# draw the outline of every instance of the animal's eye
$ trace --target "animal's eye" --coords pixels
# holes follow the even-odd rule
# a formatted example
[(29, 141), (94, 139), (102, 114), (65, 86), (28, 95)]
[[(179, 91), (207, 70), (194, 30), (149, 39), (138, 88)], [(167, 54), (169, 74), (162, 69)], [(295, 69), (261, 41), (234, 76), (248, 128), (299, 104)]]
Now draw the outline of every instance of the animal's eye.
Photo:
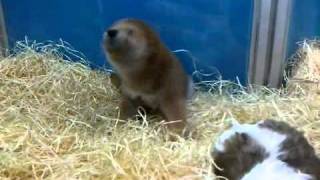
[(133, 29), (129, 29), (128, 32), (129, 35), (132, 35), (134, 33)]

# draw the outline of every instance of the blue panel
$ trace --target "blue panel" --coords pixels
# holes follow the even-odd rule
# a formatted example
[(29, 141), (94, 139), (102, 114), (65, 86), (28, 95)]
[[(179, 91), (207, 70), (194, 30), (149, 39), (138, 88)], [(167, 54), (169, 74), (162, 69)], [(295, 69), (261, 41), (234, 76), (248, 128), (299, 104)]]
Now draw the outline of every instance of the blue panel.
[[(161, 37), (171, 50), (182, 49), (188, 49), (197, 60), (198, 70), (202, 70), (207, 73), (214, 72), (217, 68), (225, 79), (232, 79), (233, 81), (237, 75), (244, 84), (246, 80), (250, 45), (250, 39), (253, 9), (253, 0), (164, 0), (67, 0), (56, 0), (52, 1), (34, 0), (23, 1), (11, 0), (2, 0), (6, 18), (10, 44), (12, 45), (15, 41), (23, 39), (27, 35), (29, 39), (40, 41), (62, 39), (70, 43), (78, 50), (84, 53), (90, 61), (94, 62), (95, 66), (103, 66), (105, 61), (101, 46), (101, 39), (102, 33), (106, 27), (119, 18), (130, 17), (143, 19), (152, 26), (159, 32)], [(177, 53), (189, 73), (194, 70), (190, 58), (186, 54)], [(208, 77), (209, 80), (214, 77)]]
[(297, 49), (298, 47), (297, 42), (303, 41), (305, 39), (312, 39), (316, 37), (319, 37), (320, 33), (320, 1), (318, 0), (294, 0), (292, 13), (290, 26), (289, 28), (288, 51), (288, 56), (292, 55)]

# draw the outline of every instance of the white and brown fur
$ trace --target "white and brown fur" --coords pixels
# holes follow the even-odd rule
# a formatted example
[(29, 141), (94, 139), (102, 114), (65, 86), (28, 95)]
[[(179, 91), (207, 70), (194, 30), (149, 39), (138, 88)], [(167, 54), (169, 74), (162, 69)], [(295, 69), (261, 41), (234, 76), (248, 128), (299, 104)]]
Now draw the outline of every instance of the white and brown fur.
[(136, 114), (138, 105), (156, 112), (158, 112), (163, 115), (166, 121), (173, 123), (168, 123), (168, 127), (174, 132), (181, 134), (187, 125), (186, 116), (186, 102), (190, 88), (190, 80), (179, 61), (168, 49), (161, 41), (158, 35), (144, 22), (136, 19), (124, 19), (114, 23), (110, 28), (105, 31), (103, 42), (104, 47), (107, 58), (116, 71), (119, 81), (116, 83), (119, 87), (121, 92), (120, 115), (120, 119), (126, 119)]
[(317, 157), (313, 148), (308, 142), (301, 132), (298, 131), (286, 123), (272, 120), (266, 120), (255, 124), (243, 124), (241, 125), (236, 123), (228, 130), (223, 133), (218, 139), (212, 149), (212, 156), (216, 164), (220, 168), (214, 167), (214, 173), (218, 176), (225, 177), (231, 180), (253, 180), (257, 179), (264, 180), (318, 180), (320, 179), (320, 159)]

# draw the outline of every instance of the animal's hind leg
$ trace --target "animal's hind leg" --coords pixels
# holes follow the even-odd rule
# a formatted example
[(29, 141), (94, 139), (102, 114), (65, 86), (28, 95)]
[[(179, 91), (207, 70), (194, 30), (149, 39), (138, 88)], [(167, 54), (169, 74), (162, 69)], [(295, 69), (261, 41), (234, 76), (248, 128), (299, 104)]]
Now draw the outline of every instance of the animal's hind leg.
[(130, 98), (126, 96), (122, 96), (120, 102), (119, 109), (120, 107), (120, 116), (119, 118), (123, 120), (127, 120), (127, 119), (132, 117), (137, 114), (137, 108), (134, 103)]
[(170, 131), (176, 133), (180, 135), (187, 136), (189, 135), (189, 131), (186, 128), (186, 104), (185, 100), (181, 99), (175, 99), (177, 100), (171, 99), (164, 100), (160, 103), (160, 108), (162, 112), (165, 116), (168, 123), (168, 125), (167, 125)]

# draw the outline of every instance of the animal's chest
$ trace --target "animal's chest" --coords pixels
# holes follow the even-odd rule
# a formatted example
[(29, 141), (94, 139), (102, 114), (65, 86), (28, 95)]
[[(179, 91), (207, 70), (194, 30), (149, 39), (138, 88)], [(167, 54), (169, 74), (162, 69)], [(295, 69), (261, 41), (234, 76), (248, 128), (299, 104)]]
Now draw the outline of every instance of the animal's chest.
[(156, 93), (152, 94), (143, 92), (144, 91), (135, 90), (131, 88), (124, 86), (121, 87), (123, 93), (132, 99), (136, 99), (140, 98), (143, 102), (144, 103), (148, 106), (153, 109), (156, 109), (159, 105), (159, 103), (158, 98)]

